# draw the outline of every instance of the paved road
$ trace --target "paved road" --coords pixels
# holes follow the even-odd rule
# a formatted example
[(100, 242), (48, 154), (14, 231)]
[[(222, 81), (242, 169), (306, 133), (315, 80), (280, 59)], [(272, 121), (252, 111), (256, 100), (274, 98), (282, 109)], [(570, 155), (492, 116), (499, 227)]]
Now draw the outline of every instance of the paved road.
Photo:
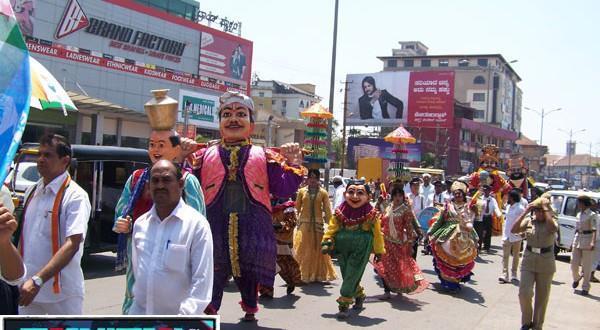
[[(259, 319), (257, 324), (240, 323), (241, 311), (238, 304), (239, 296), (233, 283), (226, 291), (221, 312), (222, 329), (331, 329), (354, 327), (380, 329), (518, 329), (520, 325), (520, 310), (517, 296), (519, 287), (514, 284), (498, 284), (497, 279), (500, 271), (501, 257), (498, 238), (494, 238), (495, 250), (491, 255), (482, 255), (475, 267), (473, 281), (464, 286), (459, 294), (447, 294), (439, 291), (438, 282), (432, 268), (430, 256), (419, 256), (418, 261), (432, 285), (423, 293), (412, 296), (395, 296), (389, 301), (380, 301), (376, 297), (384, 292), (374, 279), (372, 267), (368, 267), (362, 281), (368, 296), (364, 310), (359, 313), (353, 311), (350, 317), (344, 321), (336, 320), (337, 305), (335, 301), (339, 293), (340, 279), (328, 284), (313, 284), (297, 289), (292, 295), (286, 296), (282, 280), (277, 279), (274, 299), (261, 302), (261, 309), (257, 315)], [(568, 254), (560, 254), (552, 288), (552, 293), (546, 317), (545, 329), (600, 329), (600, 285), (594, 284), (588, 297), (572, 294)], [(88, 314), (119, 314), (124, 284), (124, 276), (113, 272), (114, 255), (93, 255), (85, 266), (86, 276), (86, 296), (83, 310)]]

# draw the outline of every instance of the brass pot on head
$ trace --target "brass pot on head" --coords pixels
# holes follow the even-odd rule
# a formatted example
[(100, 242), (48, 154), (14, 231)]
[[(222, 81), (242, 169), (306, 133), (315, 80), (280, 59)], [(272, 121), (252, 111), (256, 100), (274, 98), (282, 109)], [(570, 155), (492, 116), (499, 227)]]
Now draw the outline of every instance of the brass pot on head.
[(172, 98), (167, 95), (169, 89), (151, 90), (154, 97), (145, 104), (144, 107), (146, 113), (149, 119), (150, 125), (153, 130), (170, 130), (174, 128), (176, 123), (178, 111), (178, 101)]

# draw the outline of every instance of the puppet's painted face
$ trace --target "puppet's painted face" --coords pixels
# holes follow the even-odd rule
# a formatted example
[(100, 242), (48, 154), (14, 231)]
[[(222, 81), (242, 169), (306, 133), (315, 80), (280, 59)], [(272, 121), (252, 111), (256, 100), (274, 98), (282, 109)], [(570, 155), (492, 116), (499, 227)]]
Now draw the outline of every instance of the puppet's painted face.
[(496, 170), (498, 166), (498, 162), (492, 159), (483, 159), (480, 164), (480, 167), (485, 170), (490, 172)]
[(178, 158), (181, 152), (181, 145), (173, 146), (172, 141), (169, 139), (174, 136), (172, 131), (159, 131), (155, 130), (151, 132), (150, 137), (148, 151), (152, 164), (153, 164), (162, 159), (164, 159), (175, 162), (178, 162)]
[(249, 109), (245, 106), (239, 103), (233, 103), (220, 110), (220, 132), (224, 141), (230, 143), (243, 141), (248, 139), (254, 129), (254, 124), (251, 120), (251, 114)]
[(510, 168), (507, 173), (510, 179), (513, 180), (519, 180), (525, 178), (527, 175), (527, 169), (525, 168)]
[(363, 206), (369, 202), (370, 197), (364, 185), (351, 185), (347, 187), (345, 194), (345, 200), (347, 204), (353, 208), (358, 208)]

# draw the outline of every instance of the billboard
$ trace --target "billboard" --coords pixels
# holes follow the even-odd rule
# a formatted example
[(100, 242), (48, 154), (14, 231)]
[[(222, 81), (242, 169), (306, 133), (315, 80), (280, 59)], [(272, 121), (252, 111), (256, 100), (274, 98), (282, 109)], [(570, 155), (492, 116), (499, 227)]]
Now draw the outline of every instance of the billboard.
[(129, 73), (220, 92), (235, 90), (249, 94), (253, 45), (251, 41), (175, 16), (132, 0), (77, 0), (59, 1), (11, 0), (21, 27), (25, 33), (29, 50), (34, 53)]
[[(391, 151), (394, 149), (394, 145), (381, 139), (373, 138), (358, 138), (350, 137), (348, 141), (346, 152), (347, 156), (347, 163), (350, 168), (355, 168), (359, 158), (381, 158), (391, 160), (395, 159), (395, 154)], [(408, 166), (413, 166), (418, 167), (421, 160), (421, 146), (419, 142), (415, 144), (407, 144), (406, 147), (408, 151), (406, 158), (408, 161)]]
[(185, 90), (179, 90), (179, 103), (178, 122), (183, 123), (185, 119), (186, 112), (188, 114), (189, 124), (202, 128), (215, 129), (219, 128), (218, 113), (219, 97), (212, 95)]
[(418, 72), (396, 71), (394, 72), (381, 72), (369, 74), (348, 74), (346, 80), (349, 81), (347, 95), (349, 107), (346, 113), (346, 124), (352, 126), (380, 126), (395, 127), (401, 125), (416, 127), (430, 127), (451, 128), (453, 125), (454, 71), (436, 71)]

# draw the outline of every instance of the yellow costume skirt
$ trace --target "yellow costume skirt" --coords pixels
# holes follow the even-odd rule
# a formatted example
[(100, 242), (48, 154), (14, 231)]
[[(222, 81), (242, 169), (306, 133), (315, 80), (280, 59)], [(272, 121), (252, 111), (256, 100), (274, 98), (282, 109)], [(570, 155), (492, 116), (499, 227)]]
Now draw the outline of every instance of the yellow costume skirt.
[(315, 282), (326, 282), (334, 280), (337, 278), (335, 270), (330, 256), (321, 253), (321, 243), (323, 235), (322, 231), (314, 230), (309, 223), (302, 223), (300, 227), (296, 232), (294, 239), (294, 243), (295, 257), (299, 264), (302, 281), (306, 283)]

